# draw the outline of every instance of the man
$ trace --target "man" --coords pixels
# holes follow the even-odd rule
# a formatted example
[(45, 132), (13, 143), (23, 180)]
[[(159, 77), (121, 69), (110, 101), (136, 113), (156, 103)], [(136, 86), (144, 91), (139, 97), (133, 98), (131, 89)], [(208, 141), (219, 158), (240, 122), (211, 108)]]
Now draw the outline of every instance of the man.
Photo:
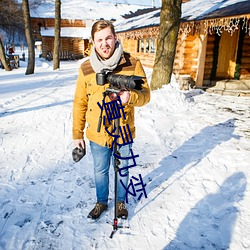
[[(145, 73), (140, 62), (123, 51), (122, 45), (118, 42), (113, 25), (110, 21), (100, 20), (95, 23), (92, 27), (91, 35), (93, 43), (93, 49), (89, 59), (82, 64), (79, 70), (73, 106), (73, 139), (76, 147), (85, 147), (84, 135), (83, 131), (87, 122), (86, 136), (90, 142), (91, 153), (93, 157), (97, 202), (94, 208), (89, 213), (88, 218), (97, 219), (108, 206), (109, 184), (109, 172), (110, 164), (113, 160), (112, 145), (114, 137), (111, 136), (114, 129), (114, 121), (110, 122), (106, 121), (104, 125), (102, 121), (99, 133), (97, 130), (101, 109), (99, 105), (103, 103), (103, 94), (110, 84), (98, 85), (96, 81), (96, 73), (100, 73), (103, 69), (112, 71), (112, 74), (131, 75), (135, 75), (143, 77), (143, 81), (142, 90), (122, 90), (119, 94), (125, 116), (120, 118), (120, 127), (128, 125), (133, 139), (135, 138), (134, 115), (134, 106), (142, 106), (149, 102), (150, 98), (150, 91), (146, 80)], [(128, 212), (125, 205), (126, 189), (128, 182), (128, 160), (121, 160), (120, 169), (124, 168), (121, 175), (118, 178), (117, 213), (118, 218), (127, 218)], [(120, 143), (118, 147), (121, 157), (128, 157), (132, 154), (130, 151), (132, 144), (128, 144), (124, 145)], [(110, 102), (108, 95), (104, 102)], [(121, 180), (124, 185), (122, 187)]]

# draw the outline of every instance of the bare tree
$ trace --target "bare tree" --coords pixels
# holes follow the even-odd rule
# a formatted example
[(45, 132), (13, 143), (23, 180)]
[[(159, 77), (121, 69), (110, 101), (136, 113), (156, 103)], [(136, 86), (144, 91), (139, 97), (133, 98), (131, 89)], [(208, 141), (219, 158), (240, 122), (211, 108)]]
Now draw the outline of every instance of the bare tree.
[(35, 9), (44, 4), (46, 4), (46, 0), (29, 0), (29, 3), (30, 9)]
[(60, 37), (61, 19), (61, 0), (55, 0), (55, 25), (54, 40), (53, 57), (53, 70), (60, 68), (59, 47), (60, 49)]
[(0, 0), (0, 28), (4, 30), (8, 35), (10, 38), (14, 38), (10, 36), (15, 33), (19, 33), (22, 31), (23, 27), (23, 18), (21, 4), (16, 0)]
[(162, 5), (160, 17), (160, 27), (156, 55), (153, 71), (151, 84), (150, 85), (152, 90), (159, 88), (164, 84), (170, 83), (174, 60), (179, 28), (181, 13), (181, 6), (182, 0), (162, 0)]
[(35, 54), (34, 43), (32, 35), (31, 23), (30, 18), (29, 1), (27, 0), (22, 0), (22, 4), (24, 20), (25, 31), (27, 46), (28, 44), (28, 63), (25, 75), (33, 74), (34, 73), (35, 63)]
[(11, 69), (6, 59), (5, 51), (4, 50), (4, 45), (3, 47), (1, 36), (0, 38), (0, 59), (1, 63), (6, 71), (10, 71)]
[(23, 25), (22, 12), (21, 5), (15, 0), (0, 0), (0, 29), (2, 29), (4, 35), (0, 37), (0, 60), (2, 65), (5, 69), (6, 71), (10, 71), (11, 69), (6, 58), (6, 54), (4, 47), (4, 43), (12, 43), (14, 42), (14, 38), (16, 34), (21, 34), (23, 29), (22, 23)]

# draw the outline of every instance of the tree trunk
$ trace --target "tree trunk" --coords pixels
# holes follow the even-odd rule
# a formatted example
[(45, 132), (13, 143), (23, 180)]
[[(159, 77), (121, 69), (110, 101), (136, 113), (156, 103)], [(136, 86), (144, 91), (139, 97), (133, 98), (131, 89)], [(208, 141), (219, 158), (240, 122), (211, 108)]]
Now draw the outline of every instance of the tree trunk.
[(60, 35), (61, 11), (61, 0), (55, 0), (55, 26), (54, 41), (53, 58), (53, 70), (60, 68), (59, 47), (60, 49)]
[(155, 61), (153, 71), (151, 84), (150, 85), (152, 90), (156, 89), (161, 88), (163, 84), (167, 84), (170, 83), (174, 60), (175, 56), (175, 52), (178, 35), (181, 13), (181, 6), (182, 0), (162, 0), (162, 5), (160, 17), (160, 27), (157, 48)]
[(34, 73), (35, 63), (35, 56), (34, 43), (32, 35), (32, 30), (30, 18), (29, 1), (27, 0), (22, 0), (22, 6), (24, 18), (24, 20), (25, 34), (28, 47), (28, 63), (25, 75), (33, 74)]
[(0, 39), (0, 59), (1, 63), (6, 71), (11, 71), (11, 69), (7, 62), (5, 53), (3, 44), (2, 43), (1, 36)]

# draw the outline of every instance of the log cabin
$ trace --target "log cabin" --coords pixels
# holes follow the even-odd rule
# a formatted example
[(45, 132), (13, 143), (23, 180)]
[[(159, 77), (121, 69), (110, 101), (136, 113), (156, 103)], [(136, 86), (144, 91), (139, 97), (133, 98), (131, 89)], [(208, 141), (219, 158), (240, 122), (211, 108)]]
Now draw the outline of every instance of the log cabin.
[[(86, 55), (88, 46), (89, 46), (90, 28), (89, 28), (92, 24), (93, 20), (75, 20), (61, 19), (61, 29), (60, 52), (60, 60), (75, 59), (81, 59)], [(40, 56), (49, 60), (52, 60), (52, 55), (54, 43), (54, 28), (55, 18), (42, 18), (34, 17), (30, 20), (32, 20), (33, 32), (33, 36), (35, 41), (41, 41), (41, 54)]]
[[(137, 10), (141, 8), (149, 8), (146, 6), (127, 4), (119, 4), (107, 2), (72, 0), (71, 1), (65, 0), (61, 0), (61, 37), (60, 46), (61, 46), (59, 54), (61, 59), (78, 59), (90, 54), (91, 43), (90, 34), (92, 23), (99, 19), (107, 19), (113, 21), (122, 17), (121, 16)], [(41, 41), (41, 57), (51, 60), (52, 58), (52, 54), (54, 41), (55, 5), (52, 1), (45, 1), (45, 3), (38, 6), (37, 8), (31, 9), (31, 21), (33, 33), (34, 42)]]
[[(243, 0), (219, 1), (214, 0), (210, 1), (193, 0), (182, 2), (182, 14), (177, 43), (173, 72), (178, 78), (187, 76), (196, 87), (205, 88), (214, 86), (218, 81), (223, 80), (228, 81), (229, 79), (246, 80), (248, 85), (246, 88), (250, 90), (250, 1)], [(119, 40), (122, 42), (124, 49), (141, 60), (144, 66), (153, 67), (157, 45), (157, 40), (159, 32), (160, 16), (161, 8), (153, 8), (146, 11), (138, 11), (129, 16), (125, 16), (125, 20), (116, 21), (115, 26)]]

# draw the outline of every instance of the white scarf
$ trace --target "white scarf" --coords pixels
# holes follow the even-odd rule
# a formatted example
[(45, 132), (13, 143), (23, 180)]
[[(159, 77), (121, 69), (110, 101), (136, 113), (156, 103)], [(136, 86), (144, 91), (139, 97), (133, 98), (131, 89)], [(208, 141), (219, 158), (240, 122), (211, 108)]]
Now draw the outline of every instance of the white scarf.
[(90, 63), (93, 69), (96, 73), (101, 73), (102, 70), (105, 69), (112, 71), (116, 68), (119, 62), (123, 52), (123, 48), (120, 42), (117, 41), (115, 45), (115, 49), (113, 55), (109, 58), (110, 59), (104, 60), (98, 55), (93, 45), (92, 51), (90, 55)]

